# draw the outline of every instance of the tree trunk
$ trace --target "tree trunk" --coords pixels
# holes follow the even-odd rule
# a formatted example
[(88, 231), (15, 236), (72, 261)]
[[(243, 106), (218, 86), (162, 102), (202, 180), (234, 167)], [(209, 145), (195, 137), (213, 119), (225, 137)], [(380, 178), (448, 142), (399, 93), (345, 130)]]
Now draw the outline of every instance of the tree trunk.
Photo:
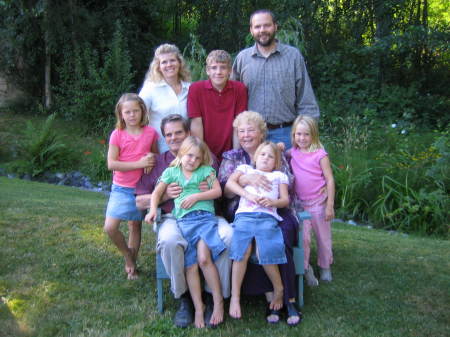
[[(50, 49), (48, 43), (48, 36), (46, 36), (45, 47), (45, 108), (50, 110), (52, 101), (51, 82), (51, 55), (49, 49)], [(46, 32), (46, 35), (48, 35), (48, 32)]]
[(45, 103), (45, 108), (50, 110), (52, 101), (51, 82), (51, 59), (50, 38), (49, 25), (48, 18), (48, 0), (45, 0), (44, 5), (44, 26), (45, 32), (44, 36), (45, 44), (45, 83), (44, 87)]

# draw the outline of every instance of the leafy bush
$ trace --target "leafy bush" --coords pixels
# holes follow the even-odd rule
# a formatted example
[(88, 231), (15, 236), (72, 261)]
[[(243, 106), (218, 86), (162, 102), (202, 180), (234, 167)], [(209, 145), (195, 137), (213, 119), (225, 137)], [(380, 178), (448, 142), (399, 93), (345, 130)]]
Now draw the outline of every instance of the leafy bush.
[(382, 192), (373, 204), (373, 210), (374, 220), (382, 224), (383, 228), (399, 230), (406, 232), (419, 232), (423, 234), (436, 234), (446, 236), (450, 234), (449, 212), (450, 206), (450, 199), (444, 191), (438, 190), (428, 192), (423, 188), (417, 191), (411, 188), (408, 183), (408, 177), (406, 176), (404, 182), (397, 181), (386, 175), (381, 179)]
[(198, 37), (195, 34), (191, 33), (189, 42), (186, 46), (183, 51), (183, 55), (191, 72), (193, 82), (194, 81), (202, 80), (207, 78), (206, 69), (205, 70), (206, 60), (207, 55), (206, 51), (199, 41)]
[(450, 208), (448, 194), (449, 173), (450, 161), (448, 132), (434, 133), (424, 131), (408, 120), (400, 120), (393, 124), (377, 121), (373, 110), (366, 109), (359, 115), (334, 116), (327, 121), (321, 121), (322, 130), (321, 139), (330, 155), (336, 184), (336, 198), (335, 202), (336, 214), (339, 218), (368, 221), (378, 227), (403, 231), (445, 236), (449, 234), (448, 221)]
[(448, 130), (437, 137), (431, 147), (437, 154), (435, 162), (431, 166), (427, 171), (426, 174), (429, 177), (443, 190), (448, 194), (450, 191), (450, 136)]
[(78, 120), (86, 124), (86, 131), (91, 134), (100, 133), (107, 135), (113, 128), (115, 118), (113, 113), (116, 102), (122, 93), (129, 92), (131, 88), (131, 81), (134, 75), (131, 69), (131, 61), (121, 29), (121, 25), (117, 23), (115, 33), (103, 62), (98, 51), (93, 49), (87, 44), (82, 48), (74, 49), (74, 65), (69, 62), (61, 69), (62, 84), (58, 89), (58, 109), (64, 117), (70, 120)]
[(84, 163), (82, 164), (81, 171), (86, 174), (94, 181), (111, 181), (111, 177), (112, 173), (107, 167), (107, 147), (104, 140), (99, 142), (104, 145), (99, 148), (95, 147), (92, 151), (88, 151), (83, 154), (86, 156)]
[(363, 171), (358, 171), (357, 168), (353, 167), (348, 163), (346, 166), (340, 165), (339, 166), (333, 165), (334, 176), (337, 189), (336, 190), (336, 201), (335, 206), (337, 210), (336, 213), (338, 217), (346, 219), (347, 218), (365, 218), (365, 210), (369, 208), (368, 201), (365, 200), (364, 196), (361, 192), (365, 191), (372, 182), (372, 177), (371, 168)]
[(28, 174), (33, 177), (41, 175), (47, 171), (66, 168), (70, 166), (71, 156), (69, 150), (61, 140), (61, 136), (54, 127), (54, 122), (56, 115), (52, 114), (46, 120), (40, 129), (28, 121), (26, 128), (23, 133), (23, 138), (19, 141), (18, 152), (18, 158), (7, 165), (7, 168), (13, 172), (20, 174)]

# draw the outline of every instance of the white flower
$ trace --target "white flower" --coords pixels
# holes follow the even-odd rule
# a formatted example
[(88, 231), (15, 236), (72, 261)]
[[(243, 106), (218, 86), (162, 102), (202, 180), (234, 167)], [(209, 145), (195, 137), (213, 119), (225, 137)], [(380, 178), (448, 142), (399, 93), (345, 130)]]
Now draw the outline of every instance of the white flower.
[(401, 134), (406, 134), (407, 131), (403, 129), (401, 132)]
[(395, 124), (394, 122), (391, 126), (392, 128), (396, 128), (397, 126), (396, 122)]

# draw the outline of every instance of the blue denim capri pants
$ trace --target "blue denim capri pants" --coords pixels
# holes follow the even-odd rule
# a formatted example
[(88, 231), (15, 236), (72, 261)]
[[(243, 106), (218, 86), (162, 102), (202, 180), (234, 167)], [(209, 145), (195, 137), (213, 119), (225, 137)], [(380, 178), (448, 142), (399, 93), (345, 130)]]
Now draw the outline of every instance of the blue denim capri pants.
[(185, 268), (197, 263), (197, 244), (200, 239), (204, 241), (210, 250), (212, 259), (215, 261), (222, 252), (227, 248), (218, 235), (218, 222), (215, 215), (206, 211), (192, 211), (176, 221), (181, 231), (183, 236), (188, 243), (187, 247), (184, 253)]
[(137, 209), (136, 205), (135, 192), (135, 188), (123, 187), (118, 185), (112, 184), (110, 197), (108, 203), (106, 211), (106, 216), (109, 217), (123, 220), (138, 221), (142, 221), (143, 216), (142, 212)]
[(259, 264), (284, 264), (288, 262), (285, 253), (285, 246), (282, 232), (279, 226), (276, 218), (269, 214), (261, 212), (244, 212), (236, 214), (233, 225), (234, 230), (230, 250), (230, 259), (240, 261), (243, 259), (245, 252), (255, 237), (259, 260)]

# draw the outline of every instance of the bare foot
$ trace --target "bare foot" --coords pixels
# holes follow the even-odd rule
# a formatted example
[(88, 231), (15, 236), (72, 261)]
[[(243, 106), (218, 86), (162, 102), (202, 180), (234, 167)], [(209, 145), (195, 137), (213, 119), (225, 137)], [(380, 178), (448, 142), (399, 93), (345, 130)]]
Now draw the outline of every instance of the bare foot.
[(132, 255), (132, 254), (131, 250), (129, 253), (124, 256), (125, 260), (125, 271), (127, 274), (127, 279), (130, 280), (136, 280), (138, 277), (136, 269), (136, 265)]
[(240, 319), (241, 318), (241, 314), (240, 299), (232, 296), (230, 300), (229, 313), (230, 316), (236, 319)]
[(212, 314), (209, 324), (213, 326), (216, 326), (223, 322), (224, 311), (223, 300), (222, 298), (221, 300), (216, 303), (214, 303), (213, 313)]
[(128, 273), (127, 279), (130, 280), (137, 280), (139, 277), (137, 271), (133, 271), (135, 272)]
[(195, 313), (194, 324), (196, 328), (203, 328), (205, 327), (204, 318), (204, 308), (201, 310), (195, 310)]
[(274, 289), (274, 294), (269, 306), (270, 309), (274, 310), (278, 310), (282, 308), (283, 304), (283, 289)]

